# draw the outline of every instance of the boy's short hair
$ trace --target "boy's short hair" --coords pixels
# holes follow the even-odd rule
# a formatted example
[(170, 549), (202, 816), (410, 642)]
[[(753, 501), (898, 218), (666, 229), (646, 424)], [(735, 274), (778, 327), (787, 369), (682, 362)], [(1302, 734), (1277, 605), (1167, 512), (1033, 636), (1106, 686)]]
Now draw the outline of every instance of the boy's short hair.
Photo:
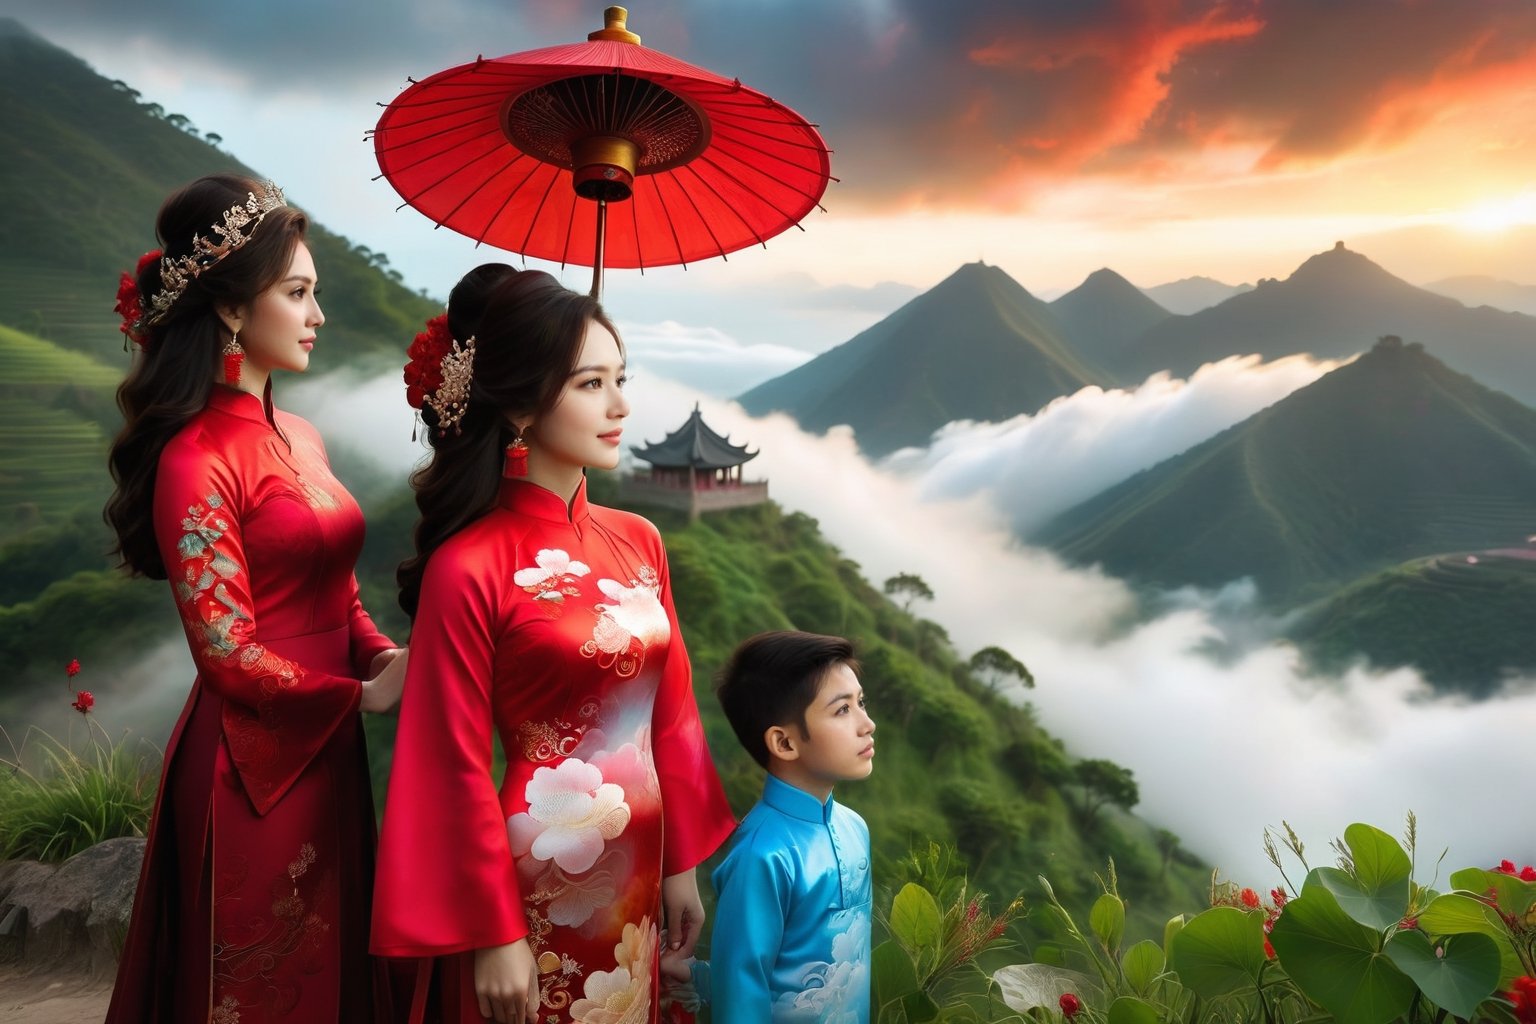
[(743, 748), (766, 770), (770, 756), (763, 736), (770, 727), (795, 721), (804, 735), (806, 731), (806, 713), (828, 671), (842, 663), (857, 673), (859, 668), (851, 642), (843, 638), (796, 631), (774, 631), (755, 635), (738, 646), (716, 682), (716, 695)]

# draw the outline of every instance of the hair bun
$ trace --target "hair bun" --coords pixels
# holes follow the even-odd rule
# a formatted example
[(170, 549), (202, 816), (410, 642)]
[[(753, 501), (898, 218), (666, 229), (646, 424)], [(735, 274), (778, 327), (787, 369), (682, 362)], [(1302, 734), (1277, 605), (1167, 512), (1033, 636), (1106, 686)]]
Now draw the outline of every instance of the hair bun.
[(519, 273), (517, 269), (505, 263), (485, 263), (469, 271), (458, 281), (450, 292), (448, 304), (448, 325), (452, 336), (462, 342), (475, 335), (490, 296), (498, 286)]

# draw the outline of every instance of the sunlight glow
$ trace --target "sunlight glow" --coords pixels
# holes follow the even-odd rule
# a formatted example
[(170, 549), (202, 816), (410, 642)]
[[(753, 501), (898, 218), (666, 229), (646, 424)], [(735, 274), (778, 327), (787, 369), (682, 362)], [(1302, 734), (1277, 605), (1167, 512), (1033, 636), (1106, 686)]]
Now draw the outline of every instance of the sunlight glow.
[(1518, 225), (1536, 223), (1536, 192), (1528, 191), (1517, 195), (1486, 201), (1452, 214), (1450, 220), (1458, 226), (1473, 231), (1489, 233), (1502, 231)]

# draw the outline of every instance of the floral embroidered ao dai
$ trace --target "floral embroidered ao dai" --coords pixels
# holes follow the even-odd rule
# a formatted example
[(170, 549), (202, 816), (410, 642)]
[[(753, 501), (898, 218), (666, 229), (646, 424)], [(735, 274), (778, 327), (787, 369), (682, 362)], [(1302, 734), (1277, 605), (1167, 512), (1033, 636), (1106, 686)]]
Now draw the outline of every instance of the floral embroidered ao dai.
[[(627, 512), (587, 505), (584, 481), (570, 503), (531, 482), (506, 481), (498, 508), (452, 537), (430, 557), (423, 582), (383, 824), (371, 946), (380, 956), (425, 958), (433, 981), (426, 1015), (449, 1022), (481, 1022), (473, 990), (473, 951), (528, 938), (539, 969), (540, 1022), (647, 1022), (656, 1020), (661, 878), (697, 866), (734, 828), (700, 725), (688, 660), (673, 610), (663, 544), (651, 523)], [(499, 790), (492, 777), (492, 727), (506, 752), (507, 768)]]
[(197, 671), (187, 704), (171, 734), (130, 927), (107, 1020), (111, 1024), (176, 1021), (248, 1024), (386, 1020), (389, 1007), (384, 978), (365, 951), (374, 835), (372, 804), (358, 706), (363, 678), (375, 656), (393, 645), (362, 611), (353, 569), (364, 538), (361, 511), (329, 470), (319, 437), (311, 426), (252, 395), (216, 386), (207, 406), (167, 444), (158, 463), (153, 516), (158, 543)]

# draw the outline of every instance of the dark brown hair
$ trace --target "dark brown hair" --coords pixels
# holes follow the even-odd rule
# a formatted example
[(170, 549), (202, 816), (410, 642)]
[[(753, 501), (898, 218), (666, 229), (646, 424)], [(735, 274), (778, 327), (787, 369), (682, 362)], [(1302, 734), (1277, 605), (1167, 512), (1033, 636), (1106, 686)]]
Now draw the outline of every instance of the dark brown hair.
[(744, 749), (765, 769), (770, 757), (763, 737), (768, 728), (795, 722), (803, 735), (807, 732), (806, 715), (828, 671), (841, 664), (859, 671), (851, 642), (844, 638), (794, 631), (778, 631), (758, 634), (739, 644), (717, 681), (716, 693), (726, 716)]
[(467, 273), (450, 293), (448, 312), (449, 331), (461, 342), (475, 337), (472, 383), (466, 408), (456, 430), (438, 431), (437, 417), (428, 405), (421, 410), (432, 452), (430, 461), (410, 478), (420, 514), (414, 533), (416, 555), (402, 563), (397, 572), (400, 606), (414, 619), (427, 560), (440, 544), (494, 507), (500, 487), (504, 449), (513, 437), (505, 412), (537, 418), (551, 410), (560, 400), (567, 378), (576, 365), (589, 323), (598, 321), (618, 339), (618, 333), (595, 298), (566, 289), (553, 276), (541, 271), (518, 271), (504, 264), (484, 264)]
[[(241, 246), (191, 280), (161, 320), (144, 330), (143, 349), (116, 393), (125, 424), (111, 446), (108, 463), (116, 486), (103, 515), (117, 536), (116, 552), (132, 574), (164, 579), (167, 571), (153, 531), (152, 508), (160, 454), (171, 438), (205, 406), (221, 368), (221, 350), (226, 332), (216, 307), (246, 305), (283, 278), (308, 227), (306, 215), (290, 206), (270, 210)], [(157, 215), (156, 235), (165, 255), (174, 259), (191, 253), (194, 236), (212, 237), (228, 210), (263, 188), (260, 183), (241, 176), (224, 174), (201, 177), (169, 196)], [(147, 309), (162, 285), (158, 260), (148, 262), (137, 276), (140, 303)]]

